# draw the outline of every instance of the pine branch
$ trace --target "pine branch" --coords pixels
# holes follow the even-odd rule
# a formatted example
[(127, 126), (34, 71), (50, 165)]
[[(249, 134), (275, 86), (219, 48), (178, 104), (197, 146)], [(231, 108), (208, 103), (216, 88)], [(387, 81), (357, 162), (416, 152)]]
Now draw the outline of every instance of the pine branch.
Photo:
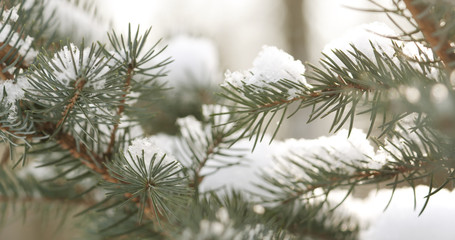
[(430, 19), (425, 13), (430, 6), (420, 3), (420, 4), (413, 0), (402, 0), (406, 5), (407, 9), (411, 12), (412, 16), (417, 23), (421, 32), (424, 36), (427, 42), (428, 42), (444, 64), (448, 71), (451, 72), (455, 68), (450, 64), (455, 61), (455, 53), (451, 50), (452, 48), (451, 44), (454, 44), (449, 39), (445, 39), (435, 34), (438, 30), (437, 27), (439, 24), (439, 22), (436, 23)]
[[(177, 155), (182, 162), (186, 161), (189, 169), (192, 174), (192, 181), (189, 186), (199, 191), (199, 186), (206, 176), (214, 173), (220, 169), (241, 163), (243, 156), (243, 149), (236, 149), (231, 145), (235, 142), (236, 137), (232, 136), (232, 130), (233, 124), (228, 123), (230, 120), (230, 116), (220, 115), (229, 110), (219, 105), (202, 105), (202, 121), (197, 120), (194, 116), (191, 115), (184, 118), (177, 119), (177, 124), (180, 128), (181, 139), (184, 144), (180, 146)], [(202, 174), (203, 169), (212, 171), (208, 173)]]
[(37, 129), (42, 132), (46, 135), (53, 136), (58, 144), (64, 149), (70, 152), (73, 157), (77, 159), (80, 159), (82, 163), (95, 172), (101, 175), (101, 177), (107, 181), (117, 182), (117, 180), (109, 175), (105, 166), (101, 164), (103, 162), (103, 158), (96, 153), (90, 150), (84, 145), (79, 145), (74, 137), (69, 134), (62, 131), (59, 131), (56, 133), (58, 126), (50, 122), (45, 123), (37, 125)]
[[(263, 179), (271, 185), (262, 187), (275, 197), (264, 197), (265, 201), (278, 202), (282, 204), (288, 204), (296, 200), (318, 198), (316, 189), (322, 189), (324, 195), (328, 195), (331, 190), (348, 187), (347, 197), (357, 185), (376, 184), (393, 180), (387, 185), (394, 188), (403, 183), (407, 183), (413, 187), (416, 180), (435, 175), (441, 176), (442, 180), (436, 190), (430, 191), (429, 196), (434, 194), (445, 187), (451, 180), (454, 172), (451, 168), (454, 158), (444, 153), (451, 151), (453, 144), (449, 139), (435, 135), (426, 127), (422, 127), (420, 117), (409, 123), (410, 117), (396, 125), (396, 129), (389, 134), (390, 139), (383, 143), (378, 142), (379, 146), (378, 152), (357, 150), (359, 146), (364, 145), (362, 141), (357, 140), (353, 142), (349, 142), (345, 145), (338, 143), (331, 147), (320, 149), (324, 142), (331, 143), (339, 142), (337, 137), (329, 141), (324, 138), (315, 140), (303, 140), (299, 142), (291, 142), (284, 149), (290, 151), (290, 153), (275, 156), (277, 163), (273, 174), (264, 172)], [(354, 139), (362, 139), (366, 135), (359, 135), (355, 133)], [(307, 145), (311, 146), (313, 153), (308, 153)], [(409, 128), (408, 124), (415, 125), (416, 127)], [(430, 183), (431, 188), (436, 184)], [(365, 145), (363, 149), (369, 149)], [(288, 150), (289, 147), (296, 150)]]
[(70, 100), (68, 104), (67, 104), (63, 113), (62, 114), (62, 118), (57, 122), (56, 127), (57, 129), (61, 127), (62, 124), (71, 111), (74, 107), (81, 93), (83, 88), (87, 81), (85, 78), (80, 78), (75, 81), (75, 91), (73, 96)]
[[(59, 131), (56, 135), (54, 132), (57, 128), (54, 124), (50, 123), (39, 125), (38, 129), (40, 129), (49, 135), (53, 135), (59, 145), (64, 149), (70, 152), (73, 157), (82, 161), (80, 162), (93, 171), (97, 173), (106, 181), (110, 183), (119, 184), (127, 184), (124, 182), (122, 182), (121, 177), (117, 176), (112, 176), (108, 170), (108, 169), (104, 163), (103, 165), (104, 157), (94, 152), (89, 150), (83, 145), (78, 145), (75, 138), (69, 134)], [(131, 193), (125, 193), (124, 196), (126, 199), (130, 200), (135, 203), (139, 209), (143, 209), (145, 215), (153, 221), (159, 220), (158, 219), (164, 217), (161, 215), (156, 213), (155, 209), (152, 207), (148, 201), (145, 206), (144, 206), (140, 199), (136, 197), (133, 198)]]
[(205, 166), (207, 163), (211, 158), (213, 154), (216, 154), (215, 149), (220, 146), (223, 142), (223, 138), (221, 137), (217, 137), (207, 148), (204, 158), (201, 160), (198, 166), (194, 172), (195, 176), (194, 177), (194, 183), (190, 184), (190, 186), (199, 186), (202, 181), (204, 180), (205, 176), (201, 176), (201, 171)]
[[(93, 171), (99, 174), (105, 181), (118, 184), (122, 183), (118, 177), (112, 176), (110, 175), (107, 167), (103, 164), (104, 158), (96, 153), (87, 149), (84, 145), (77, 145), (75, 138), (68, 134), (61, 131), (56, 134), (53, 133), (57, 127), (51, 123), (47, 123), (42, 125), (38, 128), (50, 135), (54, 135), (54, 137), (59, 145), (64, 149), (70, 152), (73, 157), (77, 159), (80, 159), (82, 164), (83, 164)], [(150, 206), (146, 207), (141, 206), (140, 200), (137, 198), (131, 198), (132, 194), (128, 193), (124, 193), (125, 198), (129, 199), (136, 203), (140, 208), (144, 208), (144, 211), (152, 220), (159, 216), (155, 213), (154, 209)]]
[(128, 66), (125, 80), (124, 93), (120, 102), (120, 105), (118, 106), (117, 113), (118, 121), (115, 123), (111, 132), (110, 139), (106, 152), (104, 153), (105, 159), (110, 159), (112, 155), (114, 146), (115, 145), (116, 135), (119, 125), (119, 123), (125, 109), (126, 97), (130, 90), (131, 81), (134, 74), (134, 69), (136, 68), (135, 63), (129, 63)]
[(400, 166), (391, 170), (381, 171), (369, 171), (357, 172), (352, 175), (347, 176), (333, 177), (329, 179), (326, 183), (317, 185), (308, 185), (304, 191), (298, 191), (289, 197), (283, 200), (281, 200), (281, 204), (287, 204), (319, 188), (328, 189), (335, 187), (354, 185), (358, 183), (364, 182), (368, 183), (372, 182), (376, 184), (379, 181), (385, 181), (389, 180), (406, 173), (418, 171), (424, 167), (422, 166), (417, 167), (413, 166), (406, 167), (404, 166)]

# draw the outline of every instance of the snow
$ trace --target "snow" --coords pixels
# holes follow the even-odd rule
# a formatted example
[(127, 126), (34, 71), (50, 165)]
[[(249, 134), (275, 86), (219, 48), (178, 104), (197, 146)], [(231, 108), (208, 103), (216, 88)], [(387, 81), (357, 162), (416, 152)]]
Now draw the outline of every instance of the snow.
[(19, 34), (17, 29), (11, 27), (10, 22), (16, 22), (19, 18), (18, 11), (19, 5), (15, 6), (10, 9), (4, 10), (2, 17), (2, 21), (0, 23), (0, 29), (3, 29), (0, 33), (0, 42), (4, 43), (7, 42), (12, 47), (18, 48), (18, 54), (23, 57), (24, 57), (24, 61), (28, 64), (32, 63), (37, 56), (38, 52), (32, 48), (33, 38), (29, 36), (22, 36)]
[[(85, 42), (94, 42), (98, 41), (103, 42), (108, 38), (106, 34), (111, 28), (111, 26), (107, 19), (103, 19), (101, 8), (99, 8), (97, 13), (95, 14), (93, 10), (85, 10), (83, 6), (87, 4), (79, 4), (79, 1), (46, 0), (45, 3), (46, 8), (44, 13), (46, 17), (54, 15), (58, 22), (54, 26), (58, 32), (64, 36), (70, 36), (77, 40), (82, 40), (83, 38)], [(91, 3), (93, 1), (87, 1), (87, 3)]]
[(219, 80), (219, 57), (217, 48), (214, 42), (207, 38), (193, 37), (185, 35), (179, 35), (172, 38), (167, 42), (168, 46), (164, 53), (165, 58), (169, 56), (174, 60), (167, 67), (169, 71), (167, 78), (171, 86), (175, 88), (180, 88), (184, 86), (193, 86), (206, 87), (211, 84), (217, 84)]
[[(89, 80), (85, 85), (87, 87), (92, 87), (97, 90), (103, 89), (105, 85), (105, 76), (103, 76), (109, 72), (109, 68), (105, 65), (107, 60), (99, 57), (89, 56), (91, 49), (86, 47), (83, 51), (80, 51), (78, 47), (71, 43), (69, 46), (64, 46), (59, 52), (55, 53), (52, 59), (52, 63), (51, 68), (56, 80), (67, 86), (72, 82), (83, 76)], [(99, 70), (100, 66), (102, 70)]]
[[(229, 87), (229, 84), (235, 87), (240, 88), (246, 85), (253, 85), (260, 88), (268, 85), (268, 84), (277, 82), (285, 79), (306, 85), (308, 87), (310, 86), (303, 75), (305, 72), (305, 67), (300, 60), (296, 60), (290, 55), (282, 50), (272, 46), (263, 46), (261, 51), (253, 62), (253, 68), (243, 72), (232, 72), (228, 69), (225, 73), (225, 81), (220, 86)], [(295, 94), (295, 90), (294, 92), (291, 94)]]
[[(447, 220), (455, 214), (455, 192), (444, 189), (431, 197), (427, 207), (421, 216), (418, 215), (424, 204), (426, 196), (429, 190), (427, 186), (416, 186), (416, 196), (417, 204), (414, 210), (414, 194), (412, 188), (408, 187), (395, 189), (390, 206), (384, 210), (392, 194), (392, 189), (382, 189), (378, 191), (373, 191), (364, 199), (355, 198), (351, 196), (348, 197), (341, 207), (358, 219), (361, 226), (360, 239), (371, 240), (385, 240), (406, 239), (423, 240), (430, 239), (447, 240), (452, 239), (455, 234), (455, 230), (451, 221)], [(329, 195), (330, 199), (338, 202), (343, 198), (345, 193)]]
[(432, 50), (429, 48), (420, 43), (409, 42), (404, 44), (403, 43), (402, 52), (403, 54), (409, 57), (418, 61), (435, 61), (434, 55)]
[(177, 137), (172, 135), (169, 135), (161, 133), (159, 134), (158, 134), (148, 137), (148, 139), (156, 144), (162, 151), (166, 152), (166, 154), (170, 154), (171, 155), (177, 151), (176, 146)]
[[(399, 149), (408, 149), (408, 144), (403, 140), (405, 139), (410, 142), (412, 142), (418, 146), (425, 156), (426, 151), (425, 142), (422, 141), (420, 136), (418, 136), (423, 134), (417, 131), (413, 131), (413, 129), (416, 125), (416, 121), (419, 116), (417, 113), (412, 113), (398, 121), (398, 123), (394, 129), (401, 137), (394, 136), (388, 140), (386, 137), (384, 146), (379, 149), (378, 152), (384, 152), (386, 161), (391, 162), (395, 161), (395, 159), (392, 155), (402, 159), (402, 153)], [(427, 132), (423, 133), (428, 137), (433, 136)], [(391, 153), (385, 153), (389, 151)]]
[(35, 59), (38, 53), (38, 52), (31, 47), (32, 41), (33, 43), (33, 38), (26, 35), (23, 39), (15, 30), (17, 29), (12, 29), (11, 25), (6, 23), (1, 22), (0, 25), (1, 32), (0, 33), (0, 42), (5, 43), (3, 42), (8, 42), (9, 45), (18, 49), (18, 54), (22, 57), (24, 57), (24, 61), (29, 64)]
[[(427, 47), (420, 43), (410, 42), (398, 42), (402, 45), (401, 52), (403, 54), (412, 61), (408, 61), (413, 68), (418, 70), (423, 71), (421, 65), (420, 67), (419, 62), (435, 62), (436, 60), (433, 53), (432, 49)], [(425, 75), (430, 78), (434, 79), (438, 79), (440, 71), (438, 68), (432, 67), (425, 70)]]
[[(387, 210), (383, 211), (392, 193), (392, 189), (382, 189), (377, 192), (372, 191), (365, 200), (349, 196), (339, 209), (344, 215), (358, 217), (361, 226), (360, 239), (376, 240), (395, 239), (452, 239), (455, 234), (455, 231), (450, 221), (441, 220), (455, 214), (455, 207), (453, 203), (455, 199), (455, 192), (444, 190), (431, 197), (429, 204), (423, 215), (419, 217), (418, 213), (423, 205), (425, 196), (428, 192), (428, 187), (417, 186), (416, 190), (417, 196), (417, 206), (414, 211), (412, 188), (399, 188), (395, 191), (393, 200)], [(260, 142), (253, 153), (249, 153), (246, 157), (251, 160), (246, 162), (247, 166), (241, 165), (219, 170), (216, 174), (207, 176), (201, 184), (202, 191), (218, 189), (223, 186), (237, 189), (241, 191), (250, 191), (256, 193), (264, 193), (251, 183), (259, 183), (260, 179), (257, 174), (260, 168), (266, 169), (273, 167), (272, 153), (276, 153), (276, 148), (280, 148), (284, 142), (275, 141), (270, 145)], [(354, 159), (364, 153), (373, 154), (374, 150), (366, 141), (362, 132), (356, 130), (351, 133), (351, 139), (347, 141), (345, 133), (336, 138), (326, 137), (309, 141), (314, 141), (326, 145), (325, 140), (329, 139), (329, 143), (341, 144), (336, 149), (341, 149), (342, 153), (347, 155)], [(169, 148), (175, 141), (175, 137), (159, 135), (156, 142), (173, 152), (176, 148)], [(330, 202), (339, 203), (344, 196), (346, 192), (333, 191), (329, 196)], [(206, 220), (203, 224), (207, 234), (215, 222), (221, 223), (220, 219), (213, 221)], [(243, 140), (232, 146), (236, 148), (246, 148), (251, 146), (251, 142)], [(378, 150), (374, 155), (375, 159), (381, 159), (380, 154), (387, 154)], [(261, 206), (253, 206), (253, 210), (260, 214), (262, 210)], [(357, 149), (351, 146), (348, 142), (359, 142)], [(380, 167), (380, 164), (374, 163), (370, 167)], [(406, 122), (412, 121), (415, 116), (411, 116)]]
[[(374, 51), (373, 50), (372, 45), (378, 50), (382, 50), (387, 56), (391, 57), (395, 54), (395, 50), (392, 44), (392, 40), (386, 37), (394, 37), (398, 35), (395, 32), (385, 24), (380, 22), (375, 22), (368, 24), (364, 24), (357, 27), (346, 32), (342, 37), (331, 42), (325, 46), (322, 52), (335, 61), (339, 65), (343, 66), (344, 65), (335, 55), (333, 51), (336, 50), (340, 50), (346, 53), (353, 50), (352, 44), (358, 50), (366, 55), (370, 60), (375, 61)], [(352, 55), (348, 54), (352, 61), (356, 59)]]
[(191, 139), (192, 141), (196, 141), (205, 146), (208, 144), (207, 139), (207, 133), (206, 129), (202, 124), (201, 122), (197, 120), (194, 116), (190, 115), (189, 116), (182, 118), (177, 119), (176, 122), (180, 129), (180, 132), (182, 136), (186, 139)]
[(288, 139), (282, 142), (277, 142), (274, 146), (272, 154), (276, 160), (275, 167), (278, 172), (287, 172), (293, 177), (297, 179), (310, 180), (306, 173), (301, 169), (289, 160), (295, 161), (299, 164), (307, 168), (315, 170), (315, 166), (332, 171), (341, 171), (347, 174), (351, 174), (355, 172), (356, 168), (367, 169), (380, 169), (385, 163), (381, 158), (377, 158), (374, 148), (368, 140), (365, 133), (361, 130), (353, 128), (348, 139), (348, 130), (341, 130), (335, 134), (329, 137), (323, 136), (317, 139)]
[(134, 139), (140, 137), (144, 135), (144, 131), (141, 125), (136, 121), (132, 120), (126, 115), (122, 115), (121, 119), (120, 117), (120, 122), (118, 131), (117, 135), (124, 135), (127, 129), (128, 129), (129, 137), (129, 139)]
[(16, 22), (19, 18), (19, 16), (17, 12), (19, 8), (19, 5), (18, 5), (14, 7), (13, 8), (4, 10), (3, 13), (3, 22), (7, 21), (9, 17), (10, 22), (11, 21), (12, 21)]
[[(127, 160), (130, 164), (133, 169), (138, 170), (137, 166), (137, 159), (144, 156), (144, 160), (146, 168), (146, 171), (148, 171), (150, 165), (153, 157), (155, 156), (155, 161), (154, 165), (157, 165), (161, 160), (161, 166), (166, 166), (170, 164), (177, 163), (177, 166), (182, 167), (176, 160), (173, 156), (167, 153), (155, 143), (154, 138), (140, 138), (132, 141), (132, 144), (128, 147), (128, 151), (125, 155)], [(151, 172), (147, 172), (148, 175), (152, 174)], [(128, 156), (131, 154), (132, 158)]]
[(7, 106), (12, 105), (9, 109), (9, 114), (8, 116), (10, 119), (15, 117), (15, 115), (17, 112), (16, 101), (17, 101), (24, 98), (25, 90), (29, 88), (30, 88), (30, 84), (27, 79), (26, 77), (21, 76), (16, 79), (15, 83), (14, 80), (10, 80), (0, 81), (0, 99), (4, 99), (2, 103), (6, 105)]
[[(17, 100), (23, 99), (25, 93), (24, 90), (30, 87), (30, 85), (27, 78), (23, 76), (20, 76), (14, 83), (14, 80), (10, 80), (0, 81), (0, 86), (1, 90), (0, 95), (0, 99), (1, 99), (5, 98), (6, 102), (10, 104), (14, 104)], [(6, 92), (6, 95), (4, 95), (4, 92)]]

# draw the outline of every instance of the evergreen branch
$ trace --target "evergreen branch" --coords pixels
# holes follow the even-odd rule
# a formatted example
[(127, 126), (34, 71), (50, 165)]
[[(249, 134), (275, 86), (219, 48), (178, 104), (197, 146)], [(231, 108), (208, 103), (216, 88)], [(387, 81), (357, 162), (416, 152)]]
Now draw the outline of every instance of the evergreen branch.
[[(277, 82), (276, 86), (264, 87), (262, 89), (266, 97), (260, 99), (250, 93), (258, 90), (248, 89), (235, 88), (230, 89), (223, 87), (225, 92), (220, 95), (238, 104), (234, 106), (238, 114), (237, 118), (232, 121), (236, 126), (232, 130), (237, 131), (246, 125), (256, 123), (260, 127), (246, 127), (243, 134), (251, 138), (256, 134), (256, 142), (260, 135), (264, 135), (265, 132), (270, 125), (271, 118), (267, 124), (261, 130), (262, 123), (267, 115), (271, 113), (273, 117), (279, 110), (284, 109), (286, 110), (289, 105), (293, 103), (300, 103), (296, 111), (285, 117), (289, 118), (298, 110), (322, 102), (329, 103), (325, 108), (313, 108), (313, 112), (310, 116), (310, 121), (314, 120), (315, 116), (319, 116), (331, 105), (336, 105), (327, 112), (341, 111), (345, 108), (340, 107), (341, 105), (346, 106), (353, 101), (359, 101), (361, 96), (367, 93), (384, 90), (385, 86), (380, 84), (374, 84), (359, 81), (344, 73), (334, 71), (334, 75), (324, 74), (314, 66), (316, 74), (308, 77), (323, 82), (323, 85), (315, 87), (311, 89), (304, 88), (299, 90), (298, 96), (291, 98), (281, 89), (290, 89), (288, 82), (284, 80)], [(347, 95), (349, 92), (354, 96), (347, 101), (343, 100), (343, 96)], [(285, 112), (284, 110), (281, 120), (275, 130), (275, 134), (280, 128)], [(239, 96), (235, 91), (239, 92), (244, 96)], [(338, 99), (339, 105), (336, 104)]]
[(8, 116), (4, 119), (0, 119), (0, 137), (2, 141), (7, 141), (9, 150), (4, 155), (3, 161), (5, 161), (9, 158), (13, 159), (14, 157), (12, 153), (13, 149), (18, 146), (24, 146), (24, 151), (21, 157), (18, 162), (19, 163), (21, 159), (25, 161), (25, 157), (30, 146), (31, 146), (30, 141), (39, 138), (34, 134), (36, 133), (34, 127), (33, 123), (30, 121), (29, 114), (23, 114), (20, 112), (17, 113), (17, 119), (13, 120), (9, 119), (8, 115), (12, 105), (9, 105), (9, 108), (5, 109), (5, 112), (0, 114), (4, 117), (4, 116)]
[[(232, 129), (233, 125), (229, 123), (231, 117), (223, 115), (219, 115), (228, 110), (228, 109), (219, 105), (202, 105), (203, 120), (199, 121), (193, 116), (188, 116), (184, 118), (177, 119), (177, 124), (180, 128), (181, 139), (184, 144), (177, 153), (181, 162), (186, 162), (190, 171), (193, 175), (190, 177), (193, 179), (190, 183), (190, 187), (195, 188), (197, 192), (200, 184), (206, 176), (214, 173), (224, 167), (232, 166), (241, 163), (243, 156), (242, 149), (236, 149), (231, 147), (236, 139), (232, 134)], [(209, 173), (202, 174), (203, 169), (210, 170)]]
[(56, 127), (57, 129), (60, 128), (63, 123), (71, 110), (73, 109), (81, 93), (83, 88), (86, 83), (87, 82), (85, 78), (80, 78), (75, 81), (75, 91), (73, 96), (70, 100), (68, 104), (67, 104), (63, 113), (62, 114), (62, 118), (57, 122)]
[(150, 149), (142, 150), (142, 156), (135, 156), (130, 152), (127, 156), (121, 155), (113, 161), (106, 164), (110, 174), (117, 178), (117, 183), (109, 182), (104, 183), (106, 189), (109, 190), (108, 196), (127, 196), (128, 198), (125, 202), (131, 200), (136, 203), (141, 211), (139, 213), (139, 221), (141, 221), (143, 214), (156, 223), (156, 227), (160, 225), (160, 221), (168, 219), (173, 215), (171, 208), (182, 204), (186, 199), (190, 192), (186, 183), (186, 177), (181, 175), (182, 169), (179, 163), (168, 156), (155, 153), (151, 156), (146, 155), (144, 151), (154, 151)]
[(71, 135), (62, 131), (55, 133), (58, 128), (56, 125), (50, 122), (48, 122), (37, 126), (39, 127), (36, 128), (48, 135), (53, 135), (59, 145), (64, 149), (70, 152), (73, 157), (77, 159), (80, 159), (82, 163), (90, 169), (99, 174), (107, 181), (117, 182), (117, 180), (108, 174), (107, 170), (104, 165), (99, 164), (103, 162), (103, 158), (87, 148), (85, 145), (79, 145), (74, 137)]
[[(393, 179), (396, 179), (387, 186), (397, 187), (401, 183), (408, 183), (414, 187), (414, 181), (433, 175), (440, 175), (445, 180), (436, 190), (430, 191), (430, 196), (446, 186), (452, 180), (453, 170), (449, 167), (453, 165), (453, 157), (443, 154), (453, 148), (453, 144), (449, 139), (436, 135), (426, 127), (419, 126), (423, 120), (419, 117), (410, 123), (408, 118), (396, 125), (396, 129), (388, 135), (392, 138), (384, 144), (378, 142), (380, 147), (377, 153), (355, 152), (358, 146), (362, 145), (362, 142), (350, 142), (352, 150), (343, 145), (338, 144), (322, 153), (318, 142), (301, 141), (301, 144), (310, 145), (314, 155), (308, 152), (303, 145), (289, 145), (297, 152), (292, 152), (283, 156), (276, 156), (278, 164), (274, 175), (263, 173), (263, 179), (274, 187), (262, 187), (274, 196), (270, 201), (288, 204), (298, 199), (319, 197), (314, 195), (316, 190), (320, 188), (324, 191), (323, 195), (328, 195), (331, 190), (346, 186), (350, 188), (347, 197), (357, 185), (376, 184)], [(382, 167), (376, 166), (376, 158), (380, 161)], [(409, 128), (408, 124), (416, 125), (416, 128)], [(335, 142), (335, 138), (326, 142)], [(324, 143), (325, 139), (317, 140)], [(361, 138), (360, 135), (353, 138)], [(304, 149), (299, 150), (299, 146)]]
[(123, 113), (125, 108), (126, 98), (130, 90), (131, 81), (134, 73), (134, 69), (136, 68), (135, 64), (131, 63), (130, 63), (127, 70), (125, 83), (122, 98), (118, 107), (117, 112), (118, 121), (115, 123), (111, 132), (110, 139), (107, 149), (104, 155), (106, 159), (110, 159), (112, 155), (112, 153), (115, 143), (116, 134), (119, 126), (119, 122)]
[(12, 135), (16, 138), (19, 138), (31, 140), (33, 137), (34, 132), (32, 131), (21, 131), (9, 126), (2, 126), (0, 123), (0, 131), (1, 131), (7, 135)]
[[(318, 118), (323, 118), (334, 112), (334, 119), (330, 130), (338, 131), (350, 118), (349, 129), (352, 129), (354, 117), (359, 114), (369, 114), (371, 123), (368, 132), (368, 136), (372, 131), (376, 118), (383, 116), (382, 126), (387, 125), (386, 115), (390, 113), (391, 99), (387, 97), (392, 90), (398, 92), (405, 86), (414, 87), (418, 86), (420, 91), (429, 91), (424, 87), (442, 80), (435, 78), (435, 72), (439, 72), (436, 63), (423, 62), (430, 58), (422, 52), (421, 55), (407, 57), (402, 55), (400, 45), (393, 46), (399, 57), (384, 52), (378, 47), (371, 45), (372, 56), (369, 57), (352, 45), (352, 51), (333, 50), (332, 57), (325, 55), (326, 58), (321, 61), (322, 68), (311, 65), (313, 69), (306, 77), (315, 81), (312, 88), (305, 88), (305, 86), (297, 86), (283, 80), (262, 87), (250, 86), (223, 88), (226, 92), (221, 95), (237, 104), (234, 108), (238, 116), (235, 122), (238, 131), (241, 126), (257, 124), (254, 128), (248, 127), (251, 133), (246, 133), (251, 137), (256, 134), (258, 139), (261, 131), (266, 131), (268, 124), (261, 130), (262, 123), (266, 115), (270, 113), (274, 115), (278, 110), (287, 108), (291, 103), (300, 102), (296, 110), (308, 107), (313, 107), (308, 122), (313, 121)], [(289, 94), (285, 94), (295, 88), (298, 93), (296, 97), (289, 98)], [(398, 116), (402, 114), (396, 107), (394, 115)], [(425, 99), (429, 104), (433, 104), (429, 99)], [(415, 78), (414, 82), (410, 81), (411, 76)], [(280, 121), (275, 131), (280, 127)], [(295, 112), (286, 116), (291, 117)], [(406, 98), (405, 94), (399, 97)], [(358, 111), (363, 108), (367, 110)], [(261, 96), (257, 96), (259, 92)], [(386, 129), (382, 134), (386, 133)]]
[(411, 13), (414, 19), (417, 23), (421, 32), (424, 36), (426, 40), (431, 46), (436, 53), (444, 64), (448, 71), (450, 72), (454, 69), (451, 65), (452, 62), (455, 62), (455, 54), (452, 50), (451, 42), (447, 39), (440, 38), (439, 36), (435, 34), (438, 31), (437, 26), (439, 26), (439, 22), (436, 23), (432, 21), (424, 14), (430, 6), (423, 4), (419, 4), (414, 0), (403, 0), (407, 8)]
[(361, 92), (370, 92), (376, 90), (367, 86), (363, 86), (357, 83), (350, 82), (346, 82), (341, 76), (338, 76), (339, 82), (341, 84), (332, 87), (324, 88), (326, 89), (310, 90), (307, 95), (303, 95), (289, 99), (280, 99), (263, 105), (259, 105), (254, 109), (249, 111), (252, 113), (259, 111), (262, 111), (262, 109), (273, 108), (282, 105), (287, 105), (296, 102), (310, 101), (310, 100), (324, 96), (325, 97), (329, 97), (337, 95), (340, 90), (357, 90)]
[[(318, 239), (356, 239), (356, 236), (359, 230), (358, 220), (336, 210), (330, 208), (326, 205), (323, 204), (324, 202), (315, 201), (311, 203), (304, 203), (296, 201), (294, 204), (277, 205), (277, 206), (268, 208), (264, 215), (275, 225), (280, 226), (285, 226), (286, 231), (294, 235), (299, 239), (303, 238)], [(339, 227), (341, 223), (345, 227)]]
[[(389, 170), (385, 171), (377, 171), (375, 170), (371, 171), (367, 171), (357, 172), (352, 175), (347, 176), (343, 176), (330, 178), (327, 182), (323, 184), (313, 185), (308, 185), (305, 190), (296, 192), (292, 195), (286, 199), (281, 200), (281, 204), (287, 204), (307, 194), (312, 192), (318, 188), (329, 189), (333, 188), (334, 186), (338, 187), (343, 185), (347, 185), (359, 183), (367, 181), (366, 183), (372, 182), (376, 184), (378, 180), (382, 181), (386, 181), (394, 178), (403, 174), (416, 171), (424, 167), (422, 166), (417, 167), (413, 166), (405, 167), (406, 166), (401, 166), (394, 169)], [(341, 183), (345, 182), (345, 184)]]
[(194, 178), (195, 183), (189, 184), (195, 186), (199, 186), (202, 181), (203, 181), (205, 176), (201, 176), (201, 171), (205, 166), (210, 159), (211, 159), (212, 155), (216, 154), (215, 149), (220, 146), (221, 143), (223, 143), (223, 138), (221, 137), (217, 137), (207, 148), (205, 154), (205, 155), (194, 172), (195, 175)]
[[(54, 135), (54, 137), (59, 145), (64, 149), (70, 152), (73, 157), (82, 161), (80, 162), (93, 171), (97, 173), (107, 182), (114, 184), (129, 184), (124, 182), (121, 177), (115, 175), (111, 175), (106, 165), (102, 164), (104, 158), (96, 153), (88, 149), (83, 145), (78, 145), (75, 138), (69, 134), (60, 131), (56, 134), (53, 133), (57, 127), (51, 123), (42, 124), (40, 129), (50, 135)], [(160, 218), (161, 215), (156, 213), (156, 210), (152, 207), (148, 201), (146, 206), (137, 196), (133, 196), (133, 194), (127, 192), (122, 195), (127, 199), (130, 200), (136, 204), (139, 209), (143, 209), (144, 213), (153, 221)]]

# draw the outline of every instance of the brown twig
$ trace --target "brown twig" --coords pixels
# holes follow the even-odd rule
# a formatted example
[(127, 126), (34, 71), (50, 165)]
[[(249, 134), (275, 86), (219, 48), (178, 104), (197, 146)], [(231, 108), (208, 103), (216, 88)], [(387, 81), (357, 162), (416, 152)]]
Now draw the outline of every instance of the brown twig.
[[(78, 145), (76, 139), (71, 135), (62, 131), (54, 135), (56, 142), (64, 149), (70, 152), (73, 157), (81, 160), (83, 164), (95, 172), (101, 175), (104, 180), (111, 182), (116, 183), (120, 182), (115, 178), (110, 176), (105, 166), (100, 164), (102, 158), (94, 152), (90, 150), (84, 145)], [(57, 128), (58, 125), (48, 122), (37, 126), (38, 130), (44, 132), (45, 134), (52, 135)]]
[(452, 62), (455, 62), (455, 54), (452, 52), (450, 52), (451, 47), (451, 43), (449, 40), (441, 38), (436, 35), (435, 34), (437, 30), (437, 24), (429, 19), (428, 16), (422, 15), (423, 12), (426, 11), (427, 5), (423, 4), (415, 4), (413, 0), (403, 0), (407, 8), (411, 13), (414, 20), (415, 20), (426, 40), (431, 46), (435, 52), (439, 57), (449, 71), (455, 70), (448, 65)]
[[(124, 86), (124, 94), (122, 95), (122, 99), (119, 106), (117, 110), (117, 115), (119, 118), (119, 122), (125, 108), (125, 105), (126, 97), (129, 92), (130, 87), (133, 74), (134, 74), (134, 70), (135, 66), (133, 64), (129, 64), (126, 76), (126, 78)], [(116, 132), (118, 131), (119, 123), (118, 121), (113, 127), (110, 137), (110, 141), (108, 145), (107, 149), (104, 155), (106, 157), (103, 159), (110, 159), (115, 144)]]
[(62, 112), (62, 117), (58, 122), (56, 126), (56, 128), (59, 128), (66, 118), (66, 117), (73, 108), (77, 101), (81, 93), (83, 88), (87, 81), (83, 78), (80, 78), (79, 80), (78, 78), (75, 84), (75, 92), (73, 96), (70, 100), (68, 104), (67, 104), (63, 113)]

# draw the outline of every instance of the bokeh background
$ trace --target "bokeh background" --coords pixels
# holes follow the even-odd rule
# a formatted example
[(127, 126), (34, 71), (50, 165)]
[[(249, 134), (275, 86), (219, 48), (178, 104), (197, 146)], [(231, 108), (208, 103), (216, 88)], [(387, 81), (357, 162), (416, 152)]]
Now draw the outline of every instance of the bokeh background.
[[(57, 8), (57, 16), (61, 21), (60, 30), (70, 39), (84, 39), (88, 42), (107, 42), (107, 32), (113, 29), (118, 33), (127, 33), (129, 22), (134, 31), (139, 25), (143, 31), (152, 26), (150, 45), (161, 39), (161, 46), (169, 45), (163, 55), (172, 57), (175, 61), (168, 66), (169, 73), (167, 79), (171, 86), (177, 89), (194, 85), (215, 87), (224, 80), (223, 75), (226, 70), (241, 71), (249, 69), (252, 65), (253, 60), (264, 45), (277, 46), (303, 62), (316, 64), (321, 57), (321, 52), (325, 45), (344, 34), (347, 30), (359, 25), (376, 21), (390, 23), (385, 15), (355, 10), (351, 8), (367, 9), (373, 6), (366, 0), (181, 0), (96, 0), (90, 1), (98, 7), (96, 15), (72, 8), (65, 0), (53, 0), (49, 3)], [(343, 211), (358, 217), (362, 223), (361, 239), (453, 239), (455, 231), (447, 217), (455, 214), (455, 194), (447, 190), (443, 190), (431, 199), (430, 204), (422, 216), (418, 217), (418, 211), (423, 204), (428, 188), (419, 186), (416, 193), (418, 202), (414, 211), (413, 191), (409, 187), (397, 190), (388, 211), (383, 212), (393, 190), (372, 191), (366, 189), (352, 197), (348, 198), (343, 206)], [(285, 122), (277, 139), (291, 138), (313, 138), (328, 134), (330, 118), (306, 124), (308, 112), (304, 110)], [(265, 154), (269, 146), (265, 143), (260, 145), (252, 156), (255, 160), (248, 169), (232, 168), (220, 172), (217, 178), (207, 179), (208, 185), (217, 186), (227, 181), (234, 187), (241, 185), (245, 188), (245, 177), (253, 176), (254, 168), (269, 164), (270, 160)], [(32, 221), (28, 226), (31, 235), (25, 235), (24, 239), (32, 239), (34, 232), (44, 231)], [(11, 239), (16, 236), (0, 233), (0, 239)], [(191, 102), (192, 95), (182, 97), (188, 102)], [(367, 124), (360, 122), (356, 127), (362, 128)], [(334, 198), (342, 198), (342, 193)], [(389, 0), (379, 1), (387, 4)], [(21, 228), (19, 222), (16, 227)]]

